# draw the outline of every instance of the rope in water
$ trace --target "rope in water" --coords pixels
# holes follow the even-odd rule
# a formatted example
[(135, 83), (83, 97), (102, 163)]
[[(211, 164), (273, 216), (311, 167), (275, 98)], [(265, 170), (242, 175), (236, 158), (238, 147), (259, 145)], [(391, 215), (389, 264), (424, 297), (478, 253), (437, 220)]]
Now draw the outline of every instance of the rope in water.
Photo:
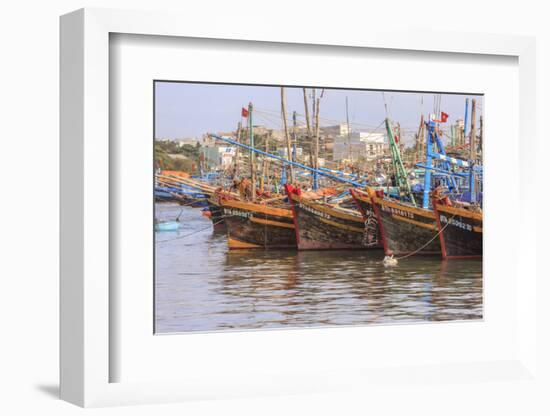
[(450, 222), (454, 217), (457, 214), (454, 214), (448, 222), (442, 227), (440, 231), (425, 244), (418, 249), (406, 255), (401, 257), (395, 258), (395, 260), (401, 260), (412, 256), (416, 254), (422, 250), (426, 247), (437, 238), (450, 223)]
[[(173, 241), (181, 239), (197, 234), (197, 233), (211, 229), (211, 228), (210, 224), (209, 226), (181, 236), (175, 237), (175, 238), (156, 241), (157, 243), (161, 243)], [(218, 221), (213, 223), (212, 226), (214, 226), (224, 221), (223, 217), (222, 219)]]

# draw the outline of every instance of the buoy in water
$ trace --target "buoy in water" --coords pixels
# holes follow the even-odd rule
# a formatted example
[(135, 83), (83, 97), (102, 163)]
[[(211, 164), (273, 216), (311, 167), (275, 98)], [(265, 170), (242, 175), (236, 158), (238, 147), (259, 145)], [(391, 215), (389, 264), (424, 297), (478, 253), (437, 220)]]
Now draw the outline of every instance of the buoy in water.
[(179, 229), (180, 225), (179, 221), (162, 221), (155, 223), (155, 230), (158, 231), (176, 231)]
[(398, 264), (398, 260), (393, 257), (393, 253), (392, 255), (386, 256), (385, 257), (383, 261), (385, 267), (386, 266), (395, 266)]

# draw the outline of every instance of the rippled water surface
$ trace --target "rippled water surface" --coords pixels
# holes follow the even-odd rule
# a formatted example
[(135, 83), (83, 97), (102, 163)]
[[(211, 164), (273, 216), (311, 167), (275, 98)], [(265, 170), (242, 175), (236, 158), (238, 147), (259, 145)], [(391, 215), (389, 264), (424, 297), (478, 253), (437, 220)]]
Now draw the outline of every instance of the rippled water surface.
[(382, 263), (383, 253), (379, 251), (228, 251), (225, 233), (213, 233), (210, 220), (202, 216), (200, 210), (168, 204), (157, 204), (157, 217), (174, 220), (181, 212), (181, 229), (177, 232), (156, 232), (155, 320), (157, 333), (218, 330), (353, 325), (475, 319), (482, 319), (482, 262), (465, 260), (443, 262), (439, 258), (415, 257), (399, 261), (398, 267), (384, 267)]

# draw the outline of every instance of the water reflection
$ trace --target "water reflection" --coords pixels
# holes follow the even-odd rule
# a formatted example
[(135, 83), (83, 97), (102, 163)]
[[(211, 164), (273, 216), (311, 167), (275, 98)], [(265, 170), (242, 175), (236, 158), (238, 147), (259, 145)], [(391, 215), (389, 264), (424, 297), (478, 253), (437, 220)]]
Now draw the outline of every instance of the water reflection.
[[(381, 251), (323, 251), (299, 252), (290, 250), (270, 251), (227, 251), (225, 235), (207, 230), (182, 239), (168, 233), (157, 233), (156, 258), (156, 328), (158, 332), (206, 331), (228, 329), (239, 329), (379, 324), (383, 323), (477, 319), (482, 318), (482, 282), (480, 261), (453, 261), (443, 262), (438, 259), (417, 257), (401, 260), (397, 267), (385, 268), (381, 262), (383, 255)], [(200, 216), (200, 211), (188, 208), (182, 216), (185, 225), (179, 235), (208, 227), (208, 220)], [(166, 216), (179, 212), (179, 206), (172, 212), (164, 206)]]

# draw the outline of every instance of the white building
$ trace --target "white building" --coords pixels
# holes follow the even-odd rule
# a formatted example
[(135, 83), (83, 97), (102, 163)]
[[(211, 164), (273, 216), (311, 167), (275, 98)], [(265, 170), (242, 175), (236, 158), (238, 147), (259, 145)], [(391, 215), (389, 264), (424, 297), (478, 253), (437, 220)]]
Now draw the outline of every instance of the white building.
[(320, 131), (326, 136), (332, 137), (345, 136), (347, 137), (348, 131), (348, 125), (344, 123), (341, 124), (332, 126), (330, 126), (320, 127)]
[[(277, 152), (280, 156), (285, 158), (288, 159), (286, 145), (285, 147), (281, 147), (277, 149)], [(300, 147), (296, 147), (295, 152), (296, 150), (296, 157), (297, 159), (301, 159), (303, 154), (303, 149)], [(292, 150), (291, 148), (291, 152), (294, 152), (293, 148)]]
[(232, 146), (219, 145), (217, 146), (209, 146), (201, 148), (202, 149), (207, 167), (224, 168), (222, 169), (229, 168), (233, 163), (236, 152), (236, 148)]
[(181, 138), (183, 139), (179, 139), (175, 140), (179, 148), (185, 145), (189, 145), (196, 146), (199, 140), (195, 138)]
[(358, 160), (359, 158), (363, 158), (367, 160), (372, 160), (382, 155), (387, 147), (385, 138), (385, 134), (381, 133), (357, 132), (352, 132), (349, 138), (345, 135), (337, 136), (334, 141), (333, 152), (333, 160), (350, 160)]

